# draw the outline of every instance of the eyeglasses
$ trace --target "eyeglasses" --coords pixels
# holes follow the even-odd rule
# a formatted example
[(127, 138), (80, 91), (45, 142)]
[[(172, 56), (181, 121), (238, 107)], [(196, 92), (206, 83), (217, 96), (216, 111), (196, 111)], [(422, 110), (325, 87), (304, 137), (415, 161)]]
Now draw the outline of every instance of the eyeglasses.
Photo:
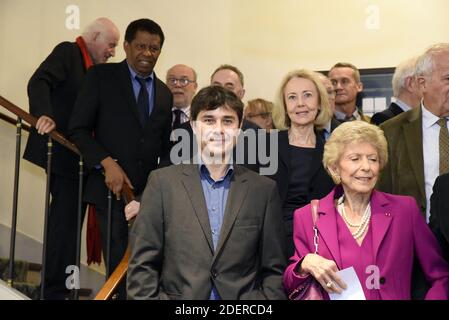
[(190, 80), (186, 78), (179, 78), (181, 79), (173, 78), (169, 78), (168, 80), (167, 78), (167, 83), (171, 85), (172, 86), (174, 86), (178, 84), (180, 87), (184, 87), (188, 85), (190, 83), (195, 83), (195, 81), (194, 80)]

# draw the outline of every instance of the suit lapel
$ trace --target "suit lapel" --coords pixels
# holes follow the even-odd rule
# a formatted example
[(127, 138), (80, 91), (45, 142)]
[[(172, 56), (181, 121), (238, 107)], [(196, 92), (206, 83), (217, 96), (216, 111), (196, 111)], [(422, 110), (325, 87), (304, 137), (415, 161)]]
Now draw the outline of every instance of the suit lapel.
[(131, 80), (131, 76), (126, 60), (124, 60), (121, 64), (120, 72), (120, 76), (118, 77), (120, 80), (120, 84), (123, 90), (123, 93), (126, 101), (128, 105), (128, 107), (133, 114), (136, 120), (140, 127), (140, 120), (138, 112), (137, 104), (133, 90), (133, 88)]
[(336, 214), (336, 210), (334, 204), (334, 197), (336, 189), (320, 201), (318, 208), (319, 218), (318, 216), (317, 227), (319, 231), (318, 252), (320, 255), (323, 251), (323, 244), (327, 247), (333, 259), (336, 263), (340, 270), (342, 265), (341, 258), (340, 249), (338, 239), (337, 225)]
[(402, 108), (397, 105), (396, 103), (392, 102), (390, 106), (390, 110), (393, 117), (403, 112)]
[(214, 260), (218, 257), (221, 250), (226, 242), (230, 232), (239, 213), (242, 205), (247, 196), (248, 188), (247, 180), (245, 177), (245, 175), (238, 166), (234, 166), (234, 173), (231, 179), (230, 190), (227, 198), (223, 221), (217, 246), (215, 251)]
[(278, 150), (280, 159), (283, 163), (287, 169), (287, 176), (290, 171), (290, 153), (288, 135), (288, 131), (286, 130), (284, 131), (280, 131), (279, 134), (279, 141)]
[(333, 117), (331, 119), (331, 133), (341, 124), (338, 120)]
[(403, 126), (405, 142), (408, 155), (412, 168), (420, 190), (422, 197), (425, 198), (424, 175), (423, 161), (422, 138), (422, 121), (421, 108), (415, 108), (410, 114), (409, 118), (409, 122), (404, 124)]
[(310, 181), (313, 181), (314, 178), (317, 173), (320, 169), (322, 164), (322, 158), (324, 146), (324, 140), (322, 136), (318, 134), (316, 134), (316, 148), (314, 153), (313, 154), (313, 158), (311, 164), (310, 173), (310, 177), (311, 177)]
[(373, 244), (374, 256), (377, 260), (377, 254), (379, 250), (381, 244), (388, 230), (392, 220), (392, 214), (389, 210), (389, 203), (383, 195), (383, 194), (375, 190), (374, 189), (371, 199), (370, 203), (371, 207), (371, 221)]
[[(337, 212), (333, 202), (335, 191), (330, 194), (320, 201), (320, 205), (318, 211), (320, 213), (317, 224), (319, 232), (319, 253), (322, 253), (323, 244), (325, 244), (329, 251), (333, 259), (336, 263), (339, 269), (341, 269), (342, 265), (340, 249), (338, 240), (337, 221)], [(376, 257), (383, 239), (384, 239), (391, 223), (392, 214), (389, 210), (389, 203), (383, 195), (383, 194), (375, 190), (374, 190), (370, 202), (372, 215), (371, 216), (371, 222), (373, 242), (374, 257)], [(333, 190), (338, 190), (338, 186), (337, 188)]]
[(182, 183), (191, 201), (192, 207), (199, 222), (203, 231), (205, 237), (208, 243), (210, 249), (212, 253), (214, 252), (212, 238), (210, 223), (204, 196), (203, 190), (202, 188), (197, 165), (184, 165), (183, 172)]

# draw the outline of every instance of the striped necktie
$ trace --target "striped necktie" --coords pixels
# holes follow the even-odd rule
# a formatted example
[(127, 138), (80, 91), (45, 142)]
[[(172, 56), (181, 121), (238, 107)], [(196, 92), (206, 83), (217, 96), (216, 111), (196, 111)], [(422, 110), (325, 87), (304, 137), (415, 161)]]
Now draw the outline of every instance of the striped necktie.
[(449, 172), (449, 134), (447, 126), (447, 119), (445, 118), (440, 118), (437, 122), (437, 123), (440, 127), (439, 138), (439, 171), (440, 175)]

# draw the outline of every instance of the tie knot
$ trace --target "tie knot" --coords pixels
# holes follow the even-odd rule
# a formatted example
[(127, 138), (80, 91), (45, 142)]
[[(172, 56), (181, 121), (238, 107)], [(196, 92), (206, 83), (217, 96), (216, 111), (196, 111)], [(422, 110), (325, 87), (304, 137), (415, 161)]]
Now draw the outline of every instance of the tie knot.
[(179, 109), (174, 109), (173, 112), (175, 116), (179, 117), (181, 115), (182, 111)]
[(150, 80), (151, 82), (151, 78), (150, 77), (146, 78), (143, 78), (139, 76), (135, 76), (135, 78), (139, 83), (142, 86), (146, 86), (146, 85)]
[(445, 118), (440, 118), (437, 122), (437, 123), (440, 127), (445, 128), (447, 127), (447, 119)]

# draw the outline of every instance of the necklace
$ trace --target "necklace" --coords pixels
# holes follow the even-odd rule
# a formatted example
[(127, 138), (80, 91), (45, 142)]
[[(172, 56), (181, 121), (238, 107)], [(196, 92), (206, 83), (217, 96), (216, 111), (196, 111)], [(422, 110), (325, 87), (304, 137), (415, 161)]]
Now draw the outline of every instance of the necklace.
[(351, 233), (355, 239), (359, 239), (366, 231), (369, 225), (371, 214), (371, 210), (369, 202), (362, 217), (361, 222), (357, 224), (350, 222), (346, 214), (346, 212), (344, 204), (344, 195), (339, 199), (338, 200), (338, 206), (337, 208), (343, 219), (346, 224), (351, 227), (356, 228), (358, 228), (353, 232), (351, 232)]

